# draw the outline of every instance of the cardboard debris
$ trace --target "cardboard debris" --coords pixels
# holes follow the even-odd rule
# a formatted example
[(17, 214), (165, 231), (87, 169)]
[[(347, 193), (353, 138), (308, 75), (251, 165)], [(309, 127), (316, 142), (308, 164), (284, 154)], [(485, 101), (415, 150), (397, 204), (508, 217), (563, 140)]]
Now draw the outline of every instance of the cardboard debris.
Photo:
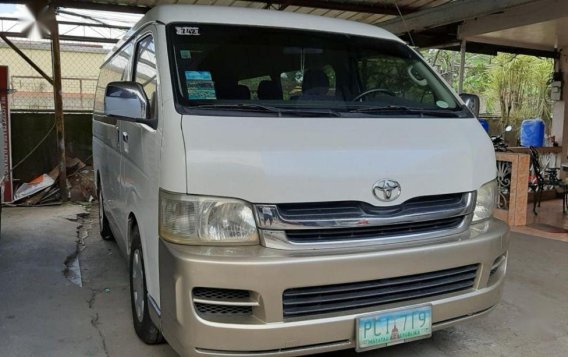
[(23, 198), (28, 197), (43, 190), (52, 186), (55, 182), (53, 178), (46, 174), (37, 177), (31, 181), (27, 183), (22, 184), (16, 191), (14, 195), (14, 200), (17, 201)]
[[(39, 176), (33, 180), (20, 186), (16, 192), (15, 197), (15, 201), (20, 201), (20, 203), (27, 206), (53, 203), (61, 200), (60, 190), (58, 185), (60, 173), (59, 167), (55, 167), (49, 173)], [(71, 201), (91, 201), (93, 197), (97, 197), (93, 174), (93, 169), (77, 158), (67, 158), (66, 162), (67, 178), (67, 185), (69, 189)]]

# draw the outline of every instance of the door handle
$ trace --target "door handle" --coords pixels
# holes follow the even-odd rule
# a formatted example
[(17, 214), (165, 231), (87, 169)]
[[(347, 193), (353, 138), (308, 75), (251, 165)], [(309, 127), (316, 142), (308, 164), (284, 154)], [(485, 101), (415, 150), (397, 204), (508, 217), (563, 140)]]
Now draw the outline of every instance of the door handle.
[(126, 143), (128, 143), (128, 134), (127, 132), (123, 132), (122, 135), (123, 141)]

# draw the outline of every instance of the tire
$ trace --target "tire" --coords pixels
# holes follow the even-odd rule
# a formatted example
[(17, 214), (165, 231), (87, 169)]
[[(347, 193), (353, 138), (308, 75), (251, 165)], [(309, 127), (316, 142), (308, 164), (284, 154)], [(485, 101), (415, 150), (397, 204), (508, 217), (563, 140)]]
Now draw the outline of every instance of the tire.
[(138, 226), (134, 225), (132, 229), (132, 242), (130, 258), (130, 291), (133, 323), (136, 334), (143, 342), (150, 345), (162, 343), (164, 340), (161, 333), (151, 320), (149, 313), (146, 280), (142, 250)]
[(114, 240), (114, 237), (110, 228), (109, 224), (104, 208), (104, 200), (102, 192), (102, 187), (101, 189), (99, 185), (98, 195), (99, 207), (99, 223), (100, 235), (103, 240)]

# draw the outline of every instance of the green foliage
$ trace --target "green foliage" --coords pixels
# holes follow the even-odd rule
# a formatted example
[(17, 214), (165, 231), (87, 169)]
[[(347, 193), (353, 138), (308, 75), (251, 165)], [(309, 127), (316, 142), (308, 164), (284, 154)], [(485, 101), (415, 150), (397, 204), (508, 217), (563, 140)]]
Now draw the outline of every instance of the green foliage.
[[(481, 95), (487, 91), (489, 82), (489, 70), (495, 57), (491, 56), (471, 53), (466, 53), (466, 60), (464, 82), (464, 92), (469, 93), (473, 93)], [(457, 91), (459, 80), (460, 58), (460, 53), (455, 51), (435, 50), (426, 50), (422, 52), (423, 57), (432, 65), (433, 65), (446, 81)]]
[(551, 60), (519, 55), (505, 54), (499, 54), (495, 59), (495, 63), (489, 70), (489, 87), (487, 93), (493, 108), (500, 110), (500, 115), (503, 123), (509, 123), (518, 128), (523, 119), (539, 117), (543, 119), (546, 123), (550, 123), (552, 103), (549, 98), (549, 80), (553, 70), (553, 64)]
[[(549, 59), (520, 55), (501, 53), (496, 56), (492, 56), (466, 53), (466, 60), (464, 80), (464, 92), (477, 94), (481, 97), (486, 113), (500, 115), (503, 126), (507, 123), (519, 129), (522, 119), (539, 117), (549, 124), (551, 119), (551, 113), (552, 103), (549, 98), (549, 80), (553, 71), (553, 61)], [(457, 90), (459, 78), (460, 58), (460, 53), (455, 51), (433, 50), (423, 50), (422, 55), (432, 65), (453, 88)]]

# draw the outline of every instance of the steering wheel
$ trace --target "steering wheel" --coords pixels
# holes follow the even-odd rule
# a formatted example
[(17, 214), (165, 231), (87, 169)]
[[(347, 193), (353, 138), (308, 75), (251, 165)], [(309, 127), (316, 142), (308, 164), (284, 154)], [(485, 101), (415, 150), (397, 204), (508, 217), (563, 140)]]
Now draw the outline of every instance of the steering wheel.
[(358, 101), (367, 96), (373, 93), (382, 93), (386, 94), (390, 96), (396, 97), (396, 94), (393, 92), (387, 89), (379, 88), (374, 88), (361, 93), (351, 100), (354, 101), (352, 102)]

